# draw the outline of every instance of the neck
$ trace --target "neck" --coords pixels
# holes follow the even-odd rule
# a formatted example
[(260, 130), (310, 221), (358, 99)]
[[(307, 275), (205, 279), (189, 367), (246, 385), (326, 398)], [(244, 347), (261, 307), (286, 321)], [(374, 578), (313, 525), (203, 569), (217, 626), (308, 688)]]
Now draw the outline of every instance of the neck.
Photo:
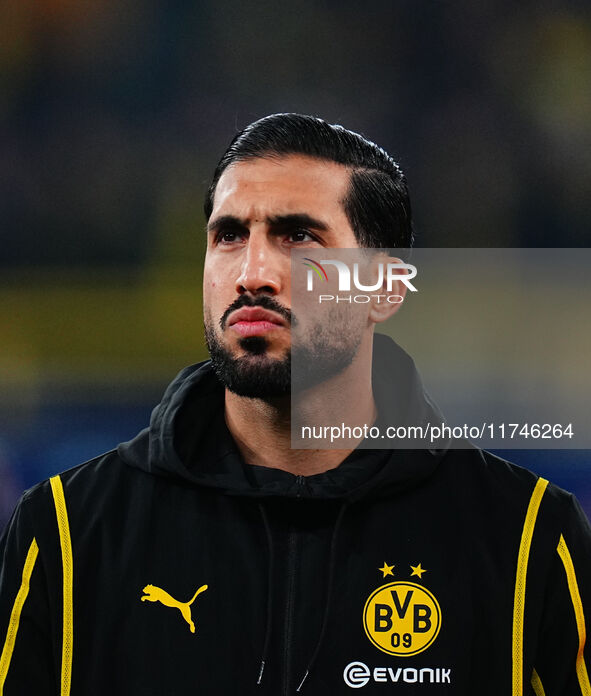
[(340, 449), (292, 449), (292, 421), (303, 424), (330, 425), (345, 423), (352, 425), (373, 424), (377, 413), (371, 386), (371, 359), (367, 359), (367, 355), (371, 356), (372, 341), (361, 347), (354, 361), (340, 374), (302, 393), (292, 400), (290, 395), (271, 400), (242, 397), (226, 390), (225, 397), (225, 417), (228, 428), (246, 464), (282, 469), (296, 475), (310, 476), (335, 468), (355, 449), (360, 440), (347, 440)]

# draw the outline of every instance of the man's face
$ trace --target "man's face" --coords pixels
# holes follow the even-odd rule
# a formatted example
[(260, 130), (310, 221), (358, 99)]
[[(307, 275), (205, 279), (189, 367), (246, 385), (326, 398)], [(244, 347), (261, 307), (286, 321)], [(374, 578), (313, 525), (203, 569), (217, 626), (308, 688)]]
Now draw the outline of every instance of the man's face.
[[(259, 158), (234, 164), (223, 173), (217, 186), (207, 232), (207, 250), (204, 269), (204, 317), (207, 342), (217, 374), (230, 390), (244, 396), (265, 398), (289, 394), (290, 384), (291, 327), (307, 322), (307, 317), (293, 317), (291, 311), (291, 249), (356, 248), (358, 244), (344, 211), (343, 202), (349, 186), (350, 171), (339, 164), (298, 155), (291, 155), (271, 159)], [(305, 359), (313, 360), (328, 353), (334, 373), (349, 365), (360, 342), (335, 322), (323, 322), (324, 329), (319, 333), (317, 326), (308, 332), (310, 338), (302, 347)]]

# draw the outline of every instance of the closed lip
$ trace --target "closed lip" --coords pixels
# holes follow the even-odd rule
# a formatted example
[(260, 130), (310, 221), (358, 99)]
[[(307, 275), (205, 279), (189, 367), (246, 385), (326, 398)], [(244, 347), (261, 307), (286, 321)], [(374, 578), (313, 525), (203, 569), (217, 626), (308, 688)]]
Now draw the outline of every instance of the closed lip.
[(251, 307), (249, 308), (243, 308), (232, 313), (229, 318), (228, 325), (230, 326), (239, 322), (255, 322), (264, 321), (276, 324), (284, 327), (287, 323), (277, 314), (259, 307)]

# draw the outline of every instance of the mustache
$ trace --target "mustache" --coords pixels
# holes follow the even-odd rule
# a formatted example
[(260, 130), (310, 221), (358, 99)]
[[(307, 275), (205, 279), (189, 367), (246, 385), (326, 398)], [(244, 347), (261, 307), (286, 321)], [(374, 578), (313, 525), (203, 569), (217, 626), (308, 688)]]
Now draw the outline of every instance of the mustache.
[(246, 294), (238, 297), (224, 312), (220, 320), (220, 326), (222, 330), (225, 328), (229, 315), (233, 312), (244, 307), (259, 307), (269, 311), (273, 311), (282, 317), (291, 326), (297, 326), (297, 320), (290, 310), (279, 303), (271, 297), (267, 295), (262, 295), (254, 298)]

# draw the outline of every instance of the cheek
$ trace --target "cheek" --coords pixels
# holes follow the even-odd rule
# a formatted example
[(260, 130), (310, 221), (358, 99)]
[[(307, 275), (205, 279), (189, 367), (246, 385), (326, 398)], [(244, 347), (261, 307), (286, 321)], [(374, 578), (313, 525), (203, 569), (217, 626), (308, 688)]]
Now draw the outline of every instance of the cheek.
[(215, 296), (215, 281), (208, 280), (207, 278), (204, 278), (203, 283), (203, 304), (205, 309), (209, 308), (213, 297)]
[(212, 270), (205, 269), (203, 277), (203, 291), (204, 297), (211, 297), (213, 292), (215, 292), (218, 285), (218, 278), (215, 272), (210, 271)]
[(224, 279), (215, 274), (204, 275), (203, 286), (203, 305), (204, 309), (214, 319), (222, 314), (234, 299), (231, 289), (224, 281)]

